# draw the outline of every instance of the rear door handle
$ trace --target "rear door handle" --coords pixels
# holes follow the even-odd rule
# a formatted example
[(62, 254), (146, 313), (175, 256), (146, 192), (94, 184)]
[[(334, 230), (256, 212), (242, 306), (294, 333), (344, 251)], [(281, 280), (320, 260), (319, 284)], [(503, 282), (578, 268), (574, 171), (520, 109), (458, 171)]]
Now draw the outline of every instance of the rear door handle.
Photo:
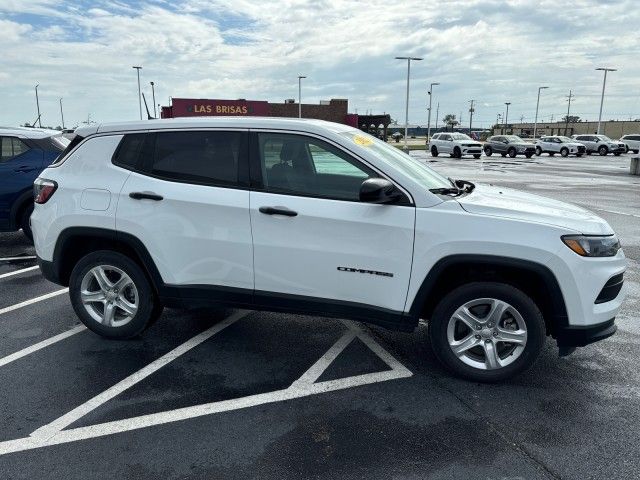
[(130, 198), (138, 200), (147, 199), (156, 201), (160, 201), (163, 200), (163, 196), (155, 194), (156, 193), (150, 192), (131, 192), (129, 195)]
[(27, 166), (20, 166), (13, 170), (16, 172), (23, 173), (31, 172), (37, 169)]
[(298, 213), (285, 207), (271, 207), (263, 206), (258, 209), (261, 213), (269, 215), (281, 215), (286, 216), (293, 217), (298, 215)]

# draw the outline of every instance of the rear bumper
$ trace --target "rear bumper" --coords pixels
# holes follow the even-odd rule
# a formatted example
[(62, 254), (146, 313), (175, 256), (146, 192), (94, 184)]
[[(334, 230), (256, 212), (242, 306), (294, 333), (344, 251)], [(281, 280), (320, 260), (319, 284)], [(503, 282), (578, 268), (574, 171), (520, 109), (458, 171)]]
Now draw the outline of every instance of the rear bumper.
[(37, 257), (37, 262), (41, 272), (44, 278), (52, 282), (57, 284), (62, 285), (56, 268), (55, 267), (53, 262), (43, 260), (39, 257)]
[(557, 343), (559, 347), (582, 347), (587, 345), (607, 338), (613, 335), (617, 330), (615, 323), (615, 318), (614, 318), (598, 324), (586, 326), (564, 326), (557, 329), (556, 336)]

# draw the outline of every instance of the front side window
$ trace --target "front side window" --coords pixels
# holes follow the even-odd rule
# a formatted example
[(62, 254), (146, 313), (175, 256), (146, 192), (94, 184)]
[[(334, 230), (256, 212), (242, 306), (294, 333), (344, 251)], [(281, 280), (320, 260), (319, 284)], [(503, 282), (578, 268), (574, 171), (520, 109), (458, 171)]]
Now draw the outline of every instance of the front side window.
[(244, 155), (243, 140), (244, 134), (240, 132), (198, 131), (178, 131), (174, 132), (158, 132), (156, 138), (151, 174), (168, 180), (216, 185), (236, 185), (238, 181), (238, 165)]
[(298, 195), (328, 198), (340, 200), (359, 201), (359, 193), (362, 182), (368, 178), (377, 176), (375, 172), (331, 144), (315, 138), (291, 134), (259, 133), (258, 138), (260, 161), (263, 182), (265, 190), (277, 193), (288, 193)]

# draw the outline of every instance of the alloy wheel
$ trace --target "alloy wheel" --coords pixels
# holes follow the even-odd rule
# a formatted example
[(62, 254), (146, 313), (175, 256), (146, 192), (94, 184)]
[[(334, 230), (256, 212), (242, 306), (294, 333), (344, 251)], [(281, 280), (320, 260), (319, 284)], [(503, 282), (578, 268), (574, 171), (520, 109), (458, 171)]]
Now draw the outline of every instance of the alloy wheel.
[(96, 322), (109, 327), (120, 327), (129, 323), (135, 316), (138, 310), (139, 302), (139, 296), (138, 291), (132, 279), (122, 270), (116, 267), (107, 265), (99, 265), (92, 268), (84, 275), (81, 284), (80, 298), (85, 309)]

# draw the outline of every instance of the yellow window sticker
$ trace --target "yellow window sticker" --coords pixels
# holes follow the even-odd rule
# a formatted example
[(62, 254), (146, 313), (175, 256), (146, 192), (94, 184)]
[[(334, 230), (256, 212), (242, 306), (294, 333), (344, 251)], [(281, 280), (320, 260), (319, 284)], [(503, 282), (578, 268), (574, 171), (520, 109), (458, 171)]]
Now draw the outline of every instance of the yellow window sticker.
[(373, 141), (369, 138), (360, 135), (356, 135), (353, 139), (355, 144), (362, 146), (369, 146), (373, 144)]

